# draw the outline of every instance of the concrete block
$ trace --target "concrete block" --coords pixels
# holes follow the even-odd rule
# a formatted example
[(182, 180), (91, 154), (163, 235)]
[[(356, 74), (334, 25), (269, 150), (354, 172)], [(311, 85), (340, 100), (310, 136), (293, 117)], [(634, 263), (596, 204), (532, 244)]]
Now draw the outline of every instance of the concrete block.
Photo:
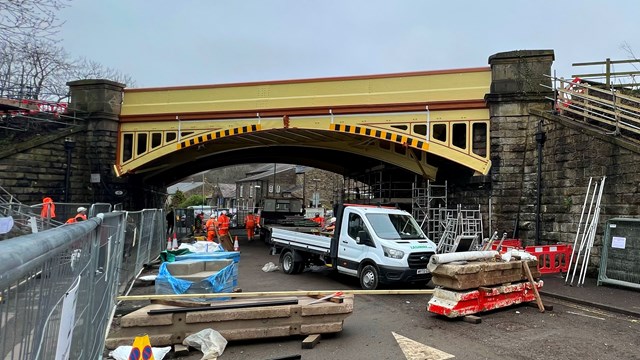
[(239, 309), (203, 311), (186, 313), (186, 324), (197, 323), (202, 323), (228, 321), (241, 320), (263, 319), (286, 318), (291, 316), (292, 310), (292, 306), (270, 306), (251, 308)]
[(216, 260), (214, 261), (206, 261), (205, 264), (205, 271), (219, 271), (228, 266), (232, 264), (234, 262), (231, 260)]
[(160, 326), (173, 324), (173, 314), (169, 313), (149, 316), (147, 312), (151, 310), (174, 308), (178, 308), (180, 307), (157, 304), (151, 304), (151, 305), (141, 308), (122, 317), (120, 323), (121, 327), (159, 326)]
[(203, 261), (195, 260), (186, 260), (182, 261), (167, 263), (167, 269), (172, 276), (176, 277), (182, 275), (188, 275), (200, 272), (205, 271), (205, 265)]
[[(435, 285), (448, 289), (461, 290), (478, 288), (484, 286), (498, 285), (502, 284), (527, 280), (526, 274), (523, 271), (521, 261), (502, 262), (488, 262), (478, 261), (465, 264), (444, 264), (439, 266), (434, 270), (432, 280)], [(529, 261), (528, 264), (534, 278), (539, 278), (540, 276), (536, 261)]]
[(304, 324), (300, 326), (300, 333), (304, 335), (308, 334), (312, 334), (331, 333), (341, 332), (343, 328), (343, 322), (330, 322), (332, 323), (314, 324)]

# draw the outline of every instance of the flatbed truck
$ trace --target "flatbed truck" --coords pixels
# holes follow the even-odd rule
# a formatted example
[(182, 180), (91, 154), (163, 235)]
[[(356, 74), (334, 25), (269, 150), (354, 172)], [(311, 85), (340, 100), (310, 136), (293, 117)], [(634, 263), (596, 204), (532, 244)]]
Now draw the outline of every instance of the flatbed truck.
[(336, 220), (336, 227), (332, 236), (327, 236), (304, 233), (277, 228), (271, 229), (271, 242), (280, 256), (280, 263), (282, 271), (287, 274), (297, 274), (303, 272), (305, 268), (311, 265), (325, 265), (340, 273), (358, 277), (362, 288), (372, 290), (377, 288), (379, 284), (400, 283), (420, 283), (425, 285), (432, 278), (426, 266), (436, 251), (436, 246), (424, 233), (413, 217), (407, 211), (387, 207), (346, 204), (338, 206), (335, 212)]

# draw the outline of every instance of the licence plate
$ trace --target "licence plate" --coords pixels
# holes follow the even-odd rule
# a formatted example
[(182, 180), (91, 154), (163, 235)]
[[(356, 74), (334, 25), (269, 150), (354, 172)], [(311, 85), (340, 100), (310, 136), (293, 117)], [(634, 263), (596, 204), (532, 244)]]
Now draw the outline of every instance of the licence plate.
[(426, 269), (417, 269), (417, 274), (425, 274), (429, 271)]

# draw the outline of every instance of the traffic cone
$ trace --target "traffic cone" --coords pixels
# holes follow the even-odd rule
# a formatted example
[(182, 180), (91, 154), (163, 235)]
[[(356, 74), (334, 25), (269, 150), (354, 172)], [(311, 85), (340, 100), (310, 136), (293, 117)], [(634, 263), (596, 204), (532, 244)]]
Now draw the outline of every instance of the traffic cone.
[(178, 249), (178, 242), (176, 233), (174, 233), (173, 236), (173, 249)]
[(234, 251), (239, 251), (239, 245), (238, 238), (239, 237), (235, 236), (234, 243)]
[(169, 236), (167, 242), (167, 250), (171, 250), (173, 246), (172, 245), (172, 240), (171, 236)]

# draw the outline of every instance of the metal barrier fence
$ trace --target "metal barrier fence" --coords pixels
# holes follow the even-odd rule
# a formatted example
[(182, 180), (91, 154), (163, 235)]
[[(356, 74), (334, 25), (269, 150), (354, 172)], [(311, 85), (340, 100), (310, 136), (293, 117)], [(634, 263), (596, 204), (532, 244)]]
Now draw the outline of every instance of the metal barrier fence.
[(164, 211), (156, 209), (148, 209), (140, 211), (126, 212), (125, 239), (124, 238), (123, 261), (120, 274), (119, 289), (118, 294), (124, 294), (129, 284), (139, 275), (146, 265), (150, 264), (160, 253), (166, 246), (166, 232)]
[[(53, 229), (0, 241), (0, 359), (44, 359), (55, 358), (66, 351), (70, 359), (91, 358), (101, 358), (106, 334), (116, 305), (115, 300), (117, 295), (125, 294), (144, 267), (152, 262), (166, 246), (166, 224), (164, 212), (158, 209), (149, 209), (133, 212), (107, 212), (112, 209), (110, 204), (95, 204), (90, 207), (89, 214), (107, 211), (85, 221), (73, 224), (66, 224)], [(60, 204), (63, 211), (74, 212), (77, 204)]]
[(82, 359), (97, 359), (102, 357), (105, 336), (115, 305), (120, 267), (123, 257), (125, 213), (107, 213), (85, 221), (37, 233), (2, 241), (0, 247), (0, 359), (48, 359), (59, 358)]
[(622, 218), (614, 218), (607, 221), (605, 227), (598, 280), (598, 286), (603, 283), (640, 289), (640, 219)]

